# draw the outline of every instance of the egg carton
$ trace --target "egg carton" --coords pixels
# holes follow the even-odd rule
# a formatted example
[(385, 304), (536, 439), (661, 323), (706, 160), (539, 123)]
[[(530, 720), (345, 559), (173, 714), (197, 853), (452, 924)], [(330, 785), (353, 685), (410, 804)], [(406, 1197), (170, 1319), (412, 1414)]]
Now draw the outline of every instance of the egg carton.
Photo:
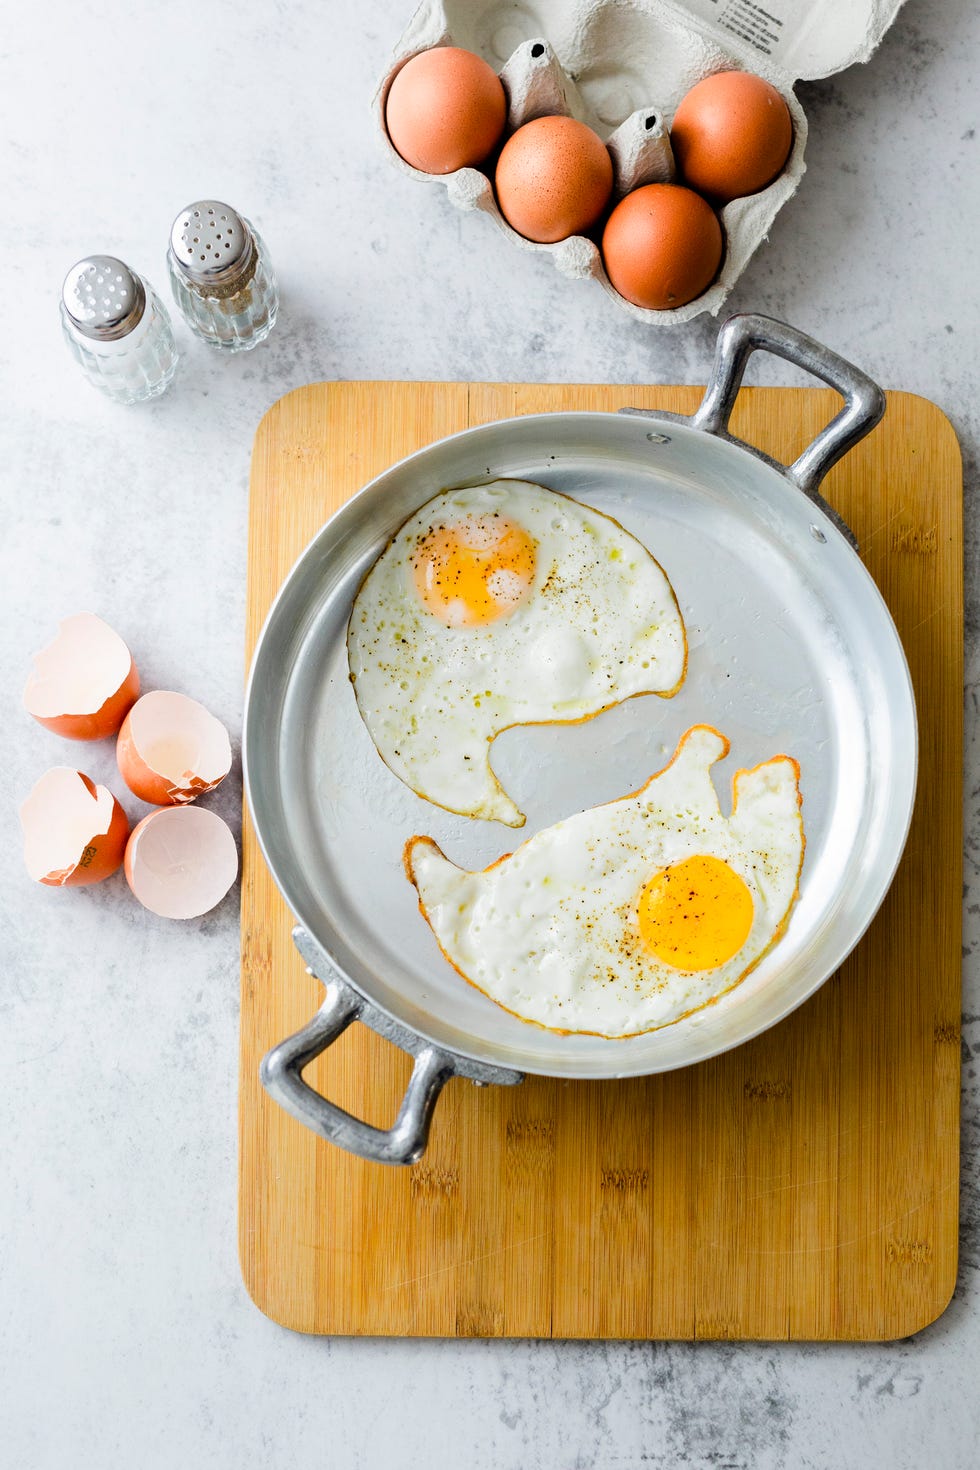
[[(559, 271), (572, 278), (594, 278), (629, 316), (652, 325), (681, 324), (706, 311), (716, 315), (783, 206), (795, 192), (804, 173), (808, 121), (793, 91), (794, 81), (823, 78), (870, 57), (904, 0), (517, 0), (516, 4), (495, 0), (423, 0), (395, 48), (393, 61), (375, 93), (374, 111), (386, 151), (403, 173), (443, 185), (457, 208), (486, 212), (522, 250), (549, 253)], [(790, 110), (794, 134), (791, 154), (780, 176), (763, 191), (729, 202), (719, 211), (726, 243), (721, 270), (710, 287), (695, 301), (668, 311), (649, 310), (625, 301), (608, 280), (597, 243), (587, 236), (573, 236), (552, 245), (530, 242), (511, 228), (498, 209), (490, 176), (471, 166), (440, 177), (421, 173), (403, 160), (389, 140), (384, 122), (387, 95), (395, 75), (412, 56), (438, 45), (456, 45), (481, 55), (499, 74), (508, 99), (507, 133), (542, 115), (569, 115), (593, 128), (607, 142), (614, 164), (614, 200), (647, 182), (672, 182), (675, 172), (668, 125), (682, 97), (700, 80), (718, 71), (738, 69), (756, 72), (778, 89)]]

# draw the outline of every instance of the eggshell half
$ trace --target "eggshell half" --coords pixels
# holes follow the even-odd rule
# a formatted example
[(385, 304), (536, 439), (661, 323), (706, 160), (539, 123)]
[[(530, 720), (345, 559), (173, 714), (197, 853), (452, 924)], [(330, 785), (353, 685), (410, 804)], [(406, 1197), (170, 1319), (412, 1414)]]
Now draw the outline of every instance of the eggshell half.
[(104, 880), (122, 865), (130, 827), (122, 806), (105, 786), (96, 786), (86, 775), (71, 768), (57, 767), (45, 772), (19, 810), (24, 837), (25, 864), (32, 879), (50, 886), (81, 886)]
[(117, 764), (130, 790), (143, 801), (162, 806), (188, 803), (217, 786), (230, 771), (232, 756), (227, 729), (197, 701), (173, 691), (152, 691), (137, 701), (125, 718), (117, 742)]
[(691, 190), (675, 184), (648, 184), (625, 196), (611, 213), (603, 233), (602, 252), (607, 274), (614, 288), (627, 300), (648, 309), (663, 310), (679, 307), (701, 295), (717, 274), (723, 255), (723, 236), (719, 220), (707, 202)]
[(55, 733), (76, 740), (95, 740), (114, 735), (139, 694), (139, 677), (129, 649), (117, 633), (95, 614), (86, 611), (63, 619), (54, 641), (33, 657), (34, 667), (23, 694), (24, 707), (38, 722)]
[(144, 907), (165, 918), (186, 919), (200, 916), (216, 906), (230, 890), (238, 874), (238, 855), (235, 840), (225, 821), (207, 809), (194, 806), (170, 808), (149, 814), (134, 828), (125, 852), (125, 876), (134, 895)]

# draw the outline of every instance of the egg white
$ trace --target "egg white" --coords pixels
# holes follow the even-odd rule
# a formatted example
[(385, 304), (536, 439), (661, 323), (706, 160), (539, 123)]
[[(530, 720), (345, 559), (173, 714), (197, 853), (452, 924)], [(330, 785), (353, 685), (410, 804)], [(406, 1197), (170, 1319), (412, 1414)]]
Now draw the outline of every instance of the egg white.
[[(348, 633), (349, 667), (359, 711), (383, 760), (416, 794), (455, 813), (521, 826), (526, 818), (497, 780), (490, 763), (490, 741), (511, 725), (582, 720), (639, 693), (674, 694), (684, 678), (687, 650), (684, 626), (670, 582), (649, 551), (613, 519), (568, 497), (530, 482), (500, 479), (490, 484), (446, 491), (432, 499), (407, 521), (368, 572), (353, 604)], [(424, 607), (413, 584), (412, 553), (432, 527), (488, 514), (504, 515), (522, 527), (536, 542), (535, 580), (523, 602), (511, 614), (481, 626), (448, 626)]]
[[(804, 849), (798, 765), (783, 755), (735, 776), (733, 813), (723, 817), (709, 768), (728, 753), (729, 741), (710, 726), (696, 726), (682, 737), (671, 763), (632, 795), (580, 813), (539, 832), (483, 872), (466, 872), (448, 860), (430, 837), (413, 837), (405, 848), (406, 873), (419, 891), (420, 907), (446, 957), (467, 980), (518, 1017), (554, 1030), (624, 1037), (659, 1028), (708, 1003), (737, 984), (781, 935), (796, 896)], [(644, 944), (639, 930), (638, 899), (645, 884), (658, 871), (696, 854), (722, 859), (746, 882), (753, 900), (752, 924), (745, 943), (726, 963), (705, 971), (681, 971), (664, 963)]]

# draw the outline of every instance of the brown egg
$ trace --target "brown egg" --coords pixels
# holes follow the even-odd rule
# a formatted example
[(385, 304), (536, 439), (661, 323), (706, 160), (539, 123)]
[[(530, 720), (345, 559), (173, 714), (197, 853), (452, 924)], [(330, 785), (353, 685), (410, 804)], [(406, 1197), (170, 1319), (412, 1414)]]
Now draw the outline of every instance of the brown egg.
[(787, 104), (777, 90), (763, 79), (751, 73), (732, 71), (712, 75), (694, 86), (681, 101), (670, 129), (670, 138), (677, 163), (685, 183), (723, 203), (762, 190), (776, 178), (785, 165), (793, 143), (792, 124)]
[(723, 252), (722, 230), (716, 214), (702, 197), (683, 186), (668, 184), (649, 184), (626, 195), (611, 213), (602, 238), (602, 252), (608, 277), (621, 296), (639, 306), (660, 311), (679, 307), (702, 295), (718, 272)]
[(613, 175), (611, 158), (604, 144), (589, 127), (564, 115), (537, 118), (517, 130), (506, 142), (498, 161), (495, 180), (498, 203), (506, 220), (524, 238), (550, 244), (589, 230), (604, 212), (612, 189)]
[(506, 124), (506, 98), (502, 82), (483, 58), (463, 49), (449, 46), (430, 49), (410, 59), (395, 76), (387, 96), (385, 118), (388, 135), (401, 157), (412, 166), (426, 173), (442, 175), (482, 162), (498, 143)]

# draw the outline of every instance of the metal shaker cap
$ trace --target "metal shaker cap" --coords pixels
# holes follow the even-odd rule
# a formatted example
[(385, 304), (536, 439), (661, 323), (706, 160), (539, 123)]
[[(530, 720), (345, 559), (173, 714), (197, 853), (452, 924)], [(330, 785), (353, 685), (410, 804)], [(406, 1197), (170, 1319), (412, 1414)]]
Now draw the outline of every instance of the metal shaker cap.
[(146, 304), (145, 293), (141, 279), (120, 260), (108, 255), (91, 255), (77, 262), (68, 273), (63, 284), (62, 299), (65, 310), (73, 325), (83, 336), (96, 341), (113, 341), (128, 335), (141, 322)]
[(253, 239), (247, 224), (233, 208), (217, 200), (202, 200), (189, 205), (177, 215), (171, 231), (170, 244), (173, 259), (188, 279), (202, 286), (219, 285), (239, 276), (249, 265), (253, 249)]

